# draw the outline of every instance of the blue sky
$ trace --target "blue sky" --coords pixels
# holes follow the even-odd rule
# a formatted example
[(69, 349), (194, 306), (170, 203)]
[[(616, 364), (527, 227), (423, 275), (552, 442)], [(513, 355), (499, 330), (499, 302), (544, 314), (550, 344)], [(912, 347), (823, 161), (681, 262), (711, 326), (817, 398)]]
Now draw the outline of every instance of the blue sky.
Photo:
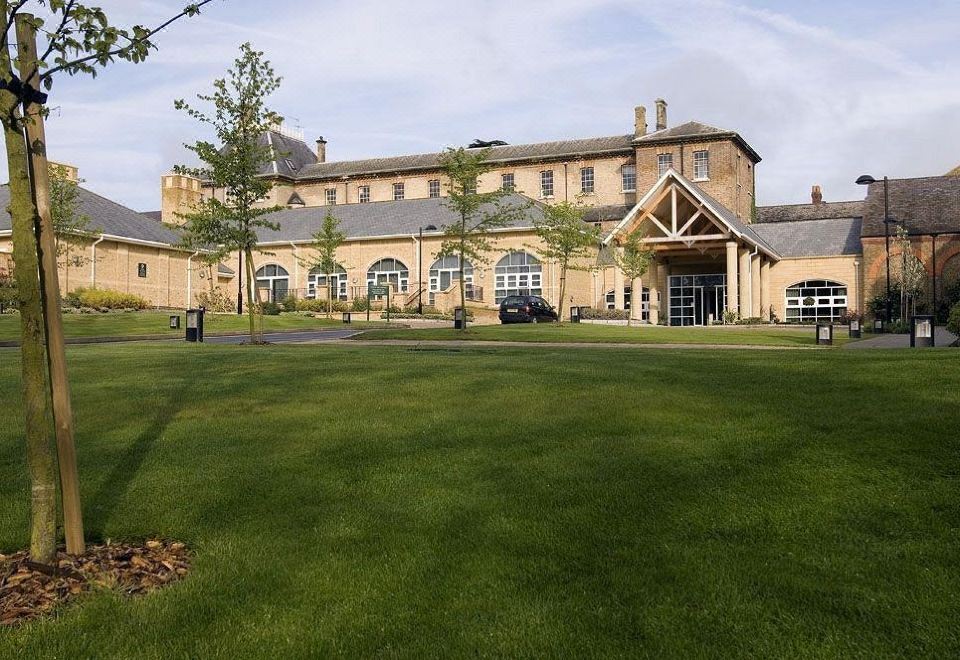
[[(265, 52), (284, 81), (271, 106), (306, 131), (308, 144), (325, 135), (330, 160), (434, 151), (478, 138), (523, 142), (631, 133), (634, 105), (647, 104), (651, 117), (654, 98), (667, 98), (671, 125), (692, 119), (739, 131), (764, 158), (757, 170), (760, 204), (805, 202), (812, 184), (822, 184), (827, 201), (863, 197), (852, 181), (863, 172), (894, 177), (939, 175), (960, 163), (960, 3), (953, 1), (861, 1), (751, 2), (747, 0), (484, 0), (470, 3), (445, 0), (214, 0), (201, 17), (177, 23), (158, 38), (159, 49), (143, 65), (116, 64), (95, 79), (60, 79), (52, 91), (48, 133), (50, 157), (77, 165), (88, 187), (141, 211), (159, 208), (159, 175), (190, 159), (182, 144), (199, 136), (200, 127), (173, 109), (173, 99), (202, 93), (229, 66), (244, 40)], [(115, 22), (154, 24), (179, 10), (186, 0), (99, 0)]]

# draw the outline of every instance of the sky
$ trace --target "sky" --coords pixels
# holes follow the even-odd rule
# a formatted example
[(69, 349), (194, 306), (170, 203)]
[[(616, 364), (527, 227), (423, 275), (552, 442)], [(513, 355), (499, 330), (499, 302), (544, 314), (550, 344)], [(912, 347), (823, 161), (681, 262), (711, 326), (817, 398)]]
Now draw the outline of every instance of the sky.
[[(47, 150), (52, 159), (77, 165), (86, 187), (140, 211), (160, 208), (160, 176), (177, 164), (193, 162), (183, 143), (210, 137), (200, 125), (173, 108), (174, 100), (208, 92), (248, 40), (269, 59), (284, 82), (269, 104), (292, 125), (303, 128), (309, 145), (321, 134), (328, 140), (328, 161), (435, 151), (479, 138), (521, 143), (632, 133), (634, 105), (646, 105), (651, 126), (655, 98), (667, 99), (670, 126), (693, 119), (738, 132), (764, 157), (757, 169), (758, 204), (807, 203), (813, 183), (821, 185), (826, 202), (862, 198), (865, 191), (852, 182), (862, 173), (900, 177), (940, 175), (960, 164), (960, 4), (954, 0), (885, 1), (603, 0), (214, 0), (200, 16), (175, 23), (156, 38), (158, 48), (143, 64), (114, 64), (95, 78), (58, 78), (51, 92)], [(155, 25), (179, 11), (187, 0), (98, 0), (114, 23)]]

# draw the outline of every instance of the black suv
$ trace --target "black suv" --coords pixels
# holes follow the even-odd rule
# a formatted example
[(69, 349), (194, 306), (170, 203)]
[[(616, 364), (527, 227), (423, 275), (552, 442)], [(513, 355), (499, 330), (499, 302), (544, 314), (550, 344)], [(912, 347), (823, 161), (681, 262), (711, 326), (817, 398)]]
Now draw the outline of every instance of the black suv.
[(502, 324), (513, 323), (525, 323), (554, 322), (558, 320), (558, 315), (552, 306), (540, 296), (508, 296), (500, 303), (499, 318)]

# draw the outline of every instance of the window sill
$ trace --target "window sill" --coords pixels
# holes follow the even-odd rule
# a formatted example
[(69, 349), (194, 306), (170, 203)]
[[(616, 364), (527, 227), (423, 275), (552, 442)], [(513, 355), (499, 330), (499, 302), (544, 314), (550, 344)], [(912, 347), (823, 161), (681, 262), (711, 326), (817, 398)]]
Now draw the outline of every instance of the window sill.
[(553, 195), (545, 195), (547, 196), (542, 195), (541, 194), (540, 199), (553, 199), (556, 197)]
[(702, 178), (695, 178), (691, 180), (694, 182), (703, 182), (710, 181), (710, 177), (704, 177)]
[(636, 194), (637, 190), (635, 189), (630, 189), (628, 190), (623, 190), (622, 189), (621, 194)]

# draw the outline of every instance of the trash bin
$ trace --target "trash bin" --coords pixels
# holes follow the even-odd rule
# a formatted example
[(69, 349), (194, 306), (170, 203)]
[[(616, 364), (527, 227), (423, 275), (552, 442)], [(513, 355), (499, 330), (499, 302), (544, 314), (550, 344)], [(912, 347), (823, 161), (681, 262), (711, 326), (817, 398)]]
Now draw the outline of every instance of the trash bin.
[(861, 338), (861, 328), (860, 321), (856, 319), (851, 319), (849, 322), (849, 338)]
[(194, 309), (188, 309), (186, 313), (186, 328), (185, 339), (189, 342), (203, 342), (203, 330), (205, 309), (201, 307)]
[(883, 333), (883, 323), (882, 319), (875, 319), (873, 329), (875, 333)]
[(580, 323), (581, 319), (580, 309), (582, 309), (578, 306), (572, 306), (570, 309), (570, 323)]
[(352, 322), (352, 316), (351, 312), (347, 311), (342, 313), (342, 320), (344, 324), (351, 324)]
[(922, 348), (931, 347), (935, 347), (934, 318), (932, 315), (918, 315), (911, 318), (911, 324), (910, 343), (911, 347)]
[(462, 307), (456, 307), (454, 310), (454, 329), (466, 329), (466, 318), (465, 309)]
[(833, 333), (833, 325), (830, 323), (818, 323), (816, 327), (816, 341), (817, 345), (832, 345)]
[(181, 319), (179, 315), (170, 315), (169, 320), (169, 325), (170, 329), (180, 329), (181, 325)]

